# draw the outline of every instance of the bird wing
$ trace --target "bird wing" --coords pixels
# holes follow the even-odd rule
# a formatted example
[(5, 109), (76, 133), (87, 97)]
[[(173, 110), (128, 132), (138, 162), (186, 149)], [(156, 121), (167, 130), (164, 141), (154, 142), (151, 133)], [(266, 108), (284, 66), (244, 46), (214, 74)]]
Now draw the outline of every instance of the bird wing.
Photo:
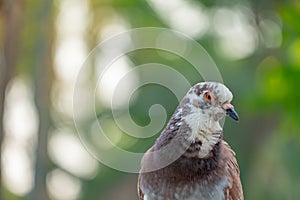
[(243, 192), (241, 183), (240, 178), (240, 172), (239, 167), (237, 161), (235, 157), (235, 153), (234, 152), (224, 140), (223, 142), (223, 151), (225, 158), (227, 170), (227, 175), (231, 183), (231, 186), (229, 187), (224, 188), (224, 192), (225, 200), (244, 200)]
[(151, 148), (147, 150), (143, 157), (141, 161), (141, 170), (138, 177), (138, 181), (137, 185), (139, 200), (144, 200), (144, 194), (141, 188), (141, 180), (142, 176), (141, 178), (142, 174), (141, 172), (143, 169), (144, 164), (145, 166), (145, 161), (144, 159), (145, 155), (153, 150), (153, 145)]
[(138, 192), (139, 200), (144, 200), (144, 195), (141, 189), (140, 184), (141, 175), (139, 175), (138, 178), (138, 182), (137, 186)]

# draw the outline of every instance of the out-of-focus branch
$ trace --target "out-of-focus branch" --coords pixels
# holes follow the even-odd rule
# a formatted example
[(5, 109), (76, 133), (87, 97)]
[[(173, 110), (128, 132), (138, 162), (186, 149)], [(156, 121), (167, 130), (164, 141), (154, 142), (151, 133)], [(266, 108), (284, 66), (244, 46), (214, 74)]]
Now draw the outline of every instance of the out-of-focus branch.
[(23, 1), (15, 0), (5, 0), (1, 2), (1, 14), (3, 17), (1, 23), (1, 29), (4, 29), (4, 34), (0, 36), (2, 39), (3, 43), (0, 44), (3, 50), (1, 53), (0, 67), (0, 199), (4, 199), (2, 184), (2, 171), (1, 169), (2, 165), (1, 160), (2, 162), (2, 153), (1, 155), (2, 143), (4, 136), (3, 117), (5, 106), (4, 108), (5, 97), (5, 93), (7, 86), (9, 82), (13, 76), (17, 63), (19, 52), (19, 42), (20, 34), (23, 22), (24, 6)]
[(39, 32), (38, 37), (36, 40), (36, 44), (34, 52), (34, 56), (35, 64), (34, 68), (35, 90), (35, 102), (38, 112), (39, 122), (38, 137), (38, 141), (36, 150), (35, 173), (35, 178), (34, 187), (29, 199), (34, 200), (45, 200), (49, 199), (46, 188), (46, 176), (49, 169), (49, 161), (47, 153), (47, 141), (48, 133), (51, 122), (49, 111), (50, 109), (50, 92), (52, 77), (52, 59), (51, 42), (53, 33), (52, 28), (52, 5), (53, 1), (49, 0), (42, 0), (39, 4), (38, 12), (36, 17), (39, 19), (39, 26), (38, 24)]

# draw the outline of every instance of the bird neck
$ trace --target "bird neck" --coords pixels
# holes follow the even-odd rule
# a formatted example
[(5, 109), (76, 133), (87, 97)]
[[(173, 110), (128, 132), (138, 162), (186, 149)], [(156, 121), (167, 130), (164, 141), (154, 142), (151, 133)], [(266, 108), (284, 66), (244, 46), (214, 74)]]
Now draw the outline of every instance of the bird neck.
[(155, 146), (153, 150), (157, 150), (162, 148), (168, 145), (172, 140), (176, 147), (172, 152), (175, 151), (178, 153), (187, 157), (203, 158), (207, 158), (211, 156), (214, 146), (222, 140), (223, 133), (219, 122), (209, 119), (209, 121), (207, 116), (201, 112), (190, 112), (194, 110), (185, 107), (179, 107), (171, 118), (167, 126), (157, 140)]
[(185, 142), (189, 144), (189, 147), (186, 152), (185, 151), (186, 156), (202, 158), (206, 158), (211, 156), (211, 153), (215, 145), (222, 140), (223, 132), (222, 128), (220, 125), (218, 120), (216, 120), (207, 114), (195, 109), (193, 112), (193, 110), (188, 114), (182, 118), (187, 126), (189, 127), (189, 131), (186, 132), (187, 138)]

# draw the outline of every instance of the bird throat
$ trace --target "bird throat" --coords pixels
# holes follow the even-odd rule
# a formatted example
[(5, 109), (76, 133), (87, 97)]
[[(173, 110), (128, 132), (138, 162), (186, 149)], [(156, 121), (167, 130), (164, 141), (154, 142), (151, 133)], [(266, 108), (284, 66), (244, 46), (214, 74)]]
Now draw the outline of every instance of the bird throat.
[(223, 132), (217, 132), (215, 133), (210, 133), (208, 134), (200, 133), (199, 136), (195, 137), (194, 140), (185, 140), (186, 145), (185, 143), (184, 145), (186, 149), (186, 150), (183, 155), (183, 156), (192, 158), (193, 157), (195, 158), (206, 159), (211, 157), (214, 156), (213, 151), (214, 147), (218, 144), (219, 144), (222, 139), (223, 134), (221, 133)]
[(214, 146), (222, 140), (223, 133), (222, 128), (217, 120), (215, 120), (202, 113), (196, 112), (198, 113), (191, 113), (184, 117), (185, 125), (188, 126), (188, 130), (185, 134), (186, 140), (183, 140), (187, 143), (184, 145), (187, 149), (184, 156), (193, 157), (204, 158), (211, 157)]

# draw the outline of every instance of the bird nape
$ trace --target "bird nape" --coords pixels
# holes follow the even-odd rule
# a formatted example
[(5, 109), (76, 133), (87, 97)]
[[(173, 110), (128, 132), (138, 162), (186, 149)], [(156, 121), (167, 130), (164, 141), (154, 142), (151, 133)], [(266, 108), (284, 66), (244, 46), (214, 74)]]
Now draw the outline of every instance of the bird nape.
[(234, 152), (223, 139), (223, 130), (218, 121), (227, 115), (235, 120), (239, 119), (238, 115), (231, 103), (233, 96), (229, 89), (221, 83), (213, 82), (202, 82), (193, 86), (182, 99), (167, 125), (155, 143), (145, 154), (141, 162), (141, 168), (138, 181), (138, 192), (140, 200), (244, 200), (238, 164)]

